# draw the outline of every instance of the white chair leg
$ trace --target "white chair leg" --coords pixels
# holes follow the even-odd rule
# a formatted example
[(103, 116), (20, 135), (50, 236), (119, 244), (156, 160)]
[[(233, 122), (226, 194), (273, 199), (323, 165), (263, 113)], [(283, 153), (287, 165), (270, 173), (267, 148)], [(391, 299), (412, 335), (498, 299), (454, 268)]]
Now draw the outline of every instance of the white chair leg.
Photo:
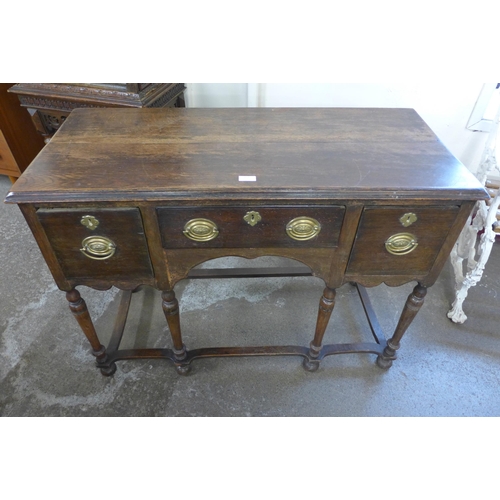
[(456, 298), (452, 305), (451, 309), (446, 316), (456, 323), (464, 323), (467, 318), (462, 308), (463, 303), (468, 294), (469, 288), (476, 285), (480, 281), (487, 261), (490, 255), (495, 239), (496, 234), (493, 229), (493, 224), (496, 220), (496, 213), (500, 204), (500, 195), (498, 193), (490, 205), (486, 219), (484, 232), (481, 237), (478, 252), (480, 256), (474, 268), (468, 272), (459, 289), (456, 294)]

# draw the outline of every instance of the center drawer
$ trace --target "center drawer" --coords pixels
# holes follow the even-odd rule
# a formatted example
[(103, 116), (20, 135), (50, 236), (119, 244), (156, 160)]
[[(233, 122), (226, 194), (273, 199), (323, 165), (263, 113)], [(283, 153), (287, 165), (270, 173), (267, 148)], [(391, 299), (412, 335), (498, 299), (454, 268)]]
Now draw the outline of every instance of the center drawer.
[(294, 247), (321, 248), (337, 246), (346, 207), (335, 205), (310, 206), (298, 205), (294, 206), (202, 207), (159, 207), (157, 211), (163, 247), (167, 249), (182, 248), (253, 248)]

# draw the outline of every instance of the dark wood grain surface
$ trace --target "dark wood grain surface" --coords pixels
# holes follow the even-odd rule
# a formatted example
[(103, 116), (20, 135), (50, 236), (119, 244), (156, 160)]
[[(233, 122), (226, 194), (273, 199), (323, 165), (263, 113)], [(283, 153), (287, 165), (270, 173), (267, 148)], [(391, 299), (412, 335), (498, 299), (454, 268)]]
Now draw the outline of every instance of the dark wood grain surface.
[[(403, 194), (405, 198), (424, 199), (456, 199), (485, 198), (485, 193), (477, 179), (446, 149), (413, 109), (282, 108), (193, 109), (176, 108), (172, 109), (75, 109), (59, 131), (8, 196), (9, 201), (62, 201), (66, 196), (75, 201), (110, 201), (189, 197), (194, 195), (227, 198), (255, 197), (259, 192), (262, 198), (375, 198), (397, 199)], [(240, 182), (239, 175), (256, 176), (256, 182)]]

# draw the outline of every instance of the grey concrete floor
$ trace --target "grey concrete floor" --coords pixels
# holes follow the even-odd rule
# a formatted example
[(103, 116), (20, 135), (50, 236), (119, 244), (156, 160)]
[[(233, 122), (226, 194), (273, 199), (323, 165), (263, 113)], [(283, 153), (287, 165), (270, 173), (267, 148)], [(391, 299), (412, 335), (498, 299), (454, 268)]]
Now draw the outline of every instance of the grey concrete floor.
[[(496, 243), (481, 282), (471, 290), (464, 308), (469, 317), (464, 325), (453, 324), (446, 316), (455, 292), (450, 263), (427, 295), (426, 302), (405, 336), (397, 359), (387, 372), (375, 366), (375, 355), (353, 354), (327, 357), (316, 373), (305, 372), (298, 357), (225, 358), (194, 360), (189, 376), (179, 376), (170, 362), (161, 360), (120, 361), (114, 377), (104, 378), (95, 367), (87, 342), (68, 309), (64, 293), (58, 290), (18, 207), (0, 203), (0, 416), (397, 416), (500, 416), (500, 333), (499, 329), (500, 243)], [(230, 345), (308, 344), (312, 337), (317, 308), (324, 284), (318, 279), (307, 277), (234, 280), (200, 280), (180, 283), (176, 290), (181, 306), (181, 322), (187, 348)], [(171, 346), (157, 290), (144, 289), (134, 296), (123, 346)], [(354, 288), (347, 284), (338, 291), (336, 307), (325, 337), (326, 343), (372, 340)], [(382, 286), (368, 290), (387, 337), (393, 331), (405, 300), (414, 284), (393, 288)], [(103, 293), (79, 286), (104, 344), (108, 338), (118, 305), (119, 291), (112, 289)], [(7, 177), (0, 176), (0, 197), (3, 201), (11, 185)], [(234, 265), (239, 259), (224, 259), (216, 265)], [(272, 265), (277, 259), (269, 258), (263, 261)]]

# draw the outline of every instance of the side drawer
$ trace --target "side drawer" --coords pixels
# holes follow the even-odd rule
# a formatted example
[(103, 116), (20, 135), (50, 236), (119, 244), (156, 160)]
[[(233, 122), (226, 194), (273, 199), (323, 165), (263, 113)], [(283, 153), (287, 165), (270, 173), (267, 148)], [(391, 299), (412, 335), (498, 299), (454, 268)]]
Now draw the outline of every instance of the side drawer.
[(446, 206), (444, 207), (367, 207), (363, 211), (347, 269), (347, 274), (356, 275), (366, 274), (401, 275), (424, 274), (430, 270), (438, 254), (459, 211), (459, 206)]
[(38, 209), (37, 215), (51, 244), (65, 274), (68, 279), (80, 278), (126, 280), (151, 277), (153, 273), (140, 213), (137, 208), (115, 208), (109, 209), (95, 208), (84, 209)]
[(163, 247), (167, 249), (182, 248), (262, 248), (285, 247), (320, 248), (337, 246), (345, 211), (345, 206), (287, 206), (271, 207), (253, 206), (239, 207), (186, 207), (180, 208), (160, 207), (157, 211)]

